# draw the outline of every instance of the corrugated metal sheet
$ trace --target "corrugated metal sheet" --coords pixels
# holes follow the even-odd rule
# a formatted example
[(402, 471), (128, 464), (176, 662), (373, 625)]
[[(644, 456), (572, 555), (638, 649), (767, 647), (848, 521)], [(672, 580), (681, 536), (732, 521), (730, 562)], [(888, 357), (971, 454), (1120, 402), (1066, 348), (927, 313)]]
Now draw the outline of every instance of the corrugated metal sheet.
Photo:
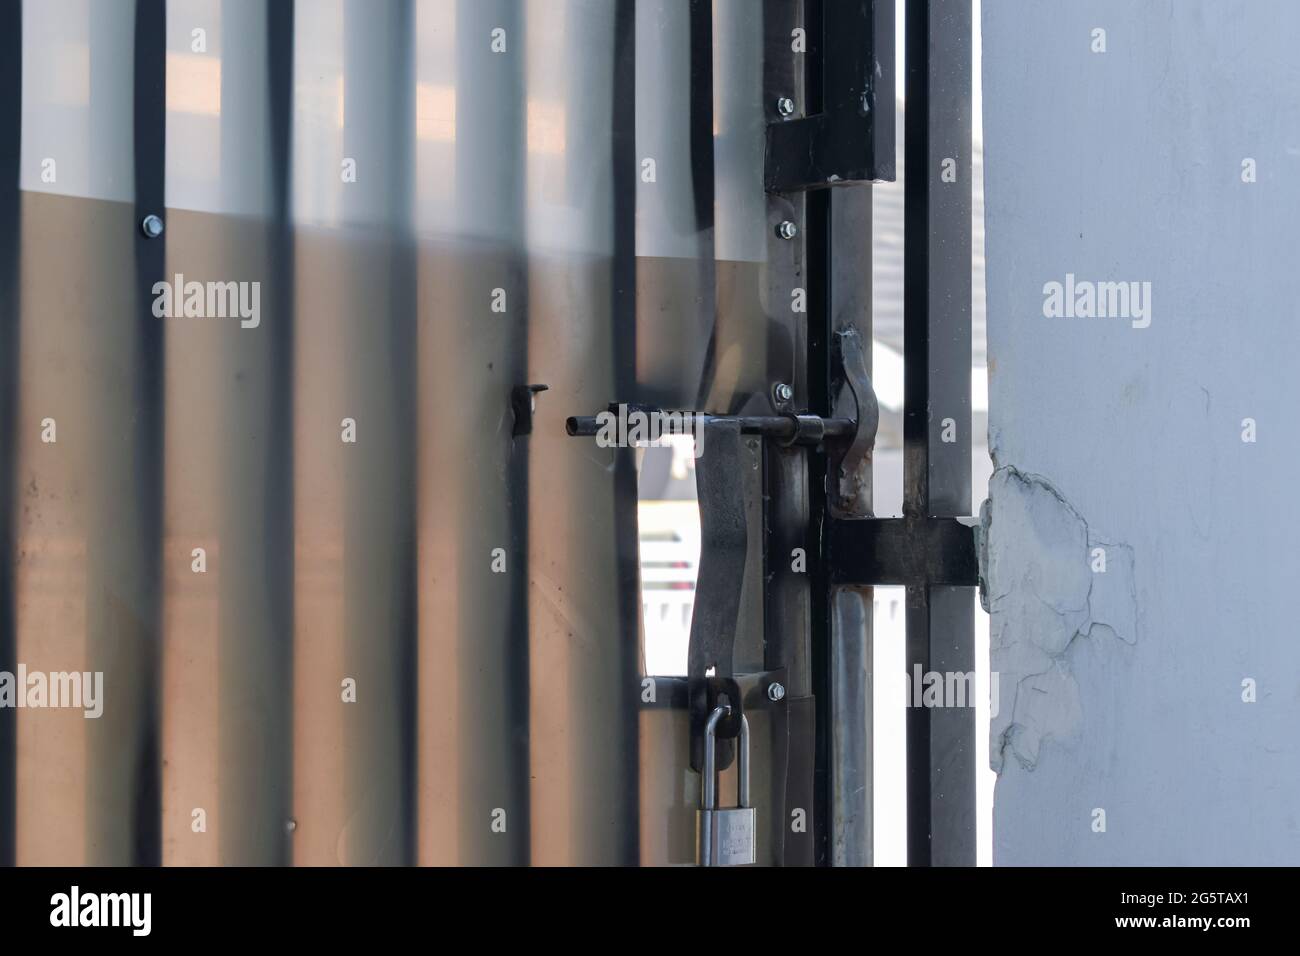
[[(746, 238), (763, 221), (760, 18), (741, 0), (714, 3), (715, 55), (716, 223), (694, 218), (687, 82), (665, 58), (687, 40), (689, 0), (328, 0), (296, 5), (284, 0), (9, 0), (0, 5), (13, 80), (0, 91), (0, 309), (0, 672), (103, 672), (103, 717), (88, 720), (77, 708), (0, 708), (0, 863), (308, 864), (681, 862), (691, 859), (695, 776), (685, 770), (685, 715), (639, 709), (641, 659), (632, 453), (566, 439), (562, 420), (620, 398), (738, 410), (766, 395), (771, 331), (793, 318), (766, 314), (761, 243)], [(544, 381), (532, 437), (512, 438), (511, 387)], [(208, 283), (236, 283), (245, 312), (214, 318)], [(165, 188), (164, 236), (141, 237), (142, 203)], [(159, 316), (158, 281), (181, 288), (172, 314)], [(659, 159), (657, 181), (640, 181), (643, 157)], [(148, 105), (165, 88), (165, 112)]]

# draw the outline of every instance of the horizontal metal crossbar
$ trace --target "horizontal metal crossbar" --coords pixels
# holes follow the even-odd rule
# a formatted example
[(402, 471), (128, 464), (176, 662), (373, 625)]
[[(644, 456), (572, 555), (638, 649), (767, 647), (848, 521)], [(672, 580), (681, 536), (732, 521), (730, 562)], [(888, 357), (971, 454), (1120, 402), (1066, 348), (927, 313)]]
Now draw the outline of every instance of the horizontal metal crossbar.
[(946, 517), (833, 520), (829, 522), (828, 533), (831, 575), (834, 584), (926, 586), (930, 585), (977, 586), (979, 577), (974, 519)]

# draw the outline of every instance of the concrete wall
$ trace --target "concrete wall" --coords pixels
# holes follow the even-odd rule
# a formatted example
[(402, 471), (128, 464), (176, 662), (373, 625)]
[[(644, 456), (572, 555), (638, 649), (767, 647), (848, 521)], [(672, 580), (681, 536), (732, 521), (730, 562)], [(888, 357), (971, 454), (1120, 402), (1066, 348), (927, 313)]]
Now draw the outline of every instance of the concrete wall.
[[(1043, 3), (1038, 0), (983, 0), (983, 65), (990, 444), (996, 467), (987, 511), (992, 669), (1000, 673), (1000, 712), (992, 721), (990, 759), (1000, 775), (995, 794), (994, 857), (996, 864), (1300, 864), (1300, 558), (1297, 554), (1296, 466), (1300, 452), (1300, 98), (1300, 4), (1283, 0)], [(1119, 287), (1092, 288), (1103, 300), (1089, 308), (1089, 285), (1103, 282), (1137, 283), (1126, 305)]]

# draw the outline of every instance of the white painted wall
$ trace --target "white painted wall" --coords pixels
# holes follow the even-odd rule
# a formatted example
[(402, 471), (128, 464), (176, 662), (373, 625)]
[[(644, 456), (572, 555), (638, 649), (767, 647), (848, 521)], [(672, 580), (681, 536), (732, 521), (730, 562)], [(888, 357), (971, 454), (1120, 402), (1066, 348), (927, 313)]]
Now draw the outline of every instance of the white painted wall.
[[(982, 21), (990, 441), (995, 463), (989, 533), (992, 667), (1001, 674), (1001, 714), (992, 723), (990, 760), (1000, 771), (993, 814), (996, 864), (1300, 864), (1300, 651), (1297, 475), (1300, 453), (1300, 7), (1292, 0), (1100, 0), (1084, 3), (984, 0)], [(1080, 280), (1150, 282), (1149, 318), (1045, 317), (1044, 284)], [(1094, 547), (1108, 549), (1104, 575), (1089, 566)], [(1257, 421), (1257, 441), (1242, 441), (1245, 418)], [(1245, 159), (1255, 160), (1256, 182), (1242, 181)], [(1105, 30), (1105, 52), (1094, 52), (1094, 29)]]

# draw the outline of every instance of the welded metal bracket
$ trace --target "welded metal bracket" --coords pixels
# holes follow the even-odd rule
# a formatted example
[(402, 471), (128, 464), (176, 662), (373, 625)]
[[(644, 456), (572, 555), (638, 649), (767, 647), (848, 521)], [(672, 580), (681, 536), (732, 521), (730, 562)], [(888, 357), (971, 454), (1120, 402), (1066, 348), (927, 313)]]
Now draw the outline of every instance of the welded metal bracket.
[(979, 584), (980, 569), (976, 545), (977, 521), (972, 518), (933, 517), (905, 517), (897, 518), (833, 519), (828, 522), (827, 531), (831, 583), (840, 586), (953, 586), (974, 587)]
[(768, 192), (787, 193), (858, 183), (895, 180), (895, 141), (894, 0), (824, 0), (820, 36), (807, 37), (807, 42), (820, 44), (823, 64), (822, 111), (797, 118), (790, 109), (788, 117), (767, 126), (765, 179)]

